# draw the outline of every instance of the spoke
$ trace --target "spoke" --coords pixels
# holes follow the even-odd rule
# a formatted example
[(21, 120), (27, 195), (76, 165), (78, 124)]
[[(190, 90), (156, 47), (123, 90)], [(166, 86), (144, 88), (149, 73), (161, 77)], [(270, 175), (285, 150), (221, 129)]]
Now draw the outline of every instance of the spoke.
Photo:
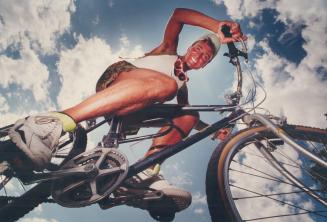
[(237, 170), (230, 168), (230, 170), (236, 172), (244, 174), (249, 175), (256, 177), (263, 178), (261, 179), (266, 179), (272, 181), (278, 182), (290, 185), (294, 187), (295, 187), (299, 188), (298, 187), (291, 183), (289, 183), (285, 181), (278, 179), (273, 179), (268, 177), (264, 177), (260, 175), (253, 174), (246, 172)]
[[(244, 220), (245, 221), (249, 221), (264, 220), (268, 219), (284, 217), (290, 216), (301, 215), (306, 214), (310, 214), (313, 212), (300, 212), (302, 213), (286, 214), (278, 215), (274, 216), (264, 217), (252, 219)], [(327, 211), (315, 211), (315, 213), (323, 213), (327, 212)], [(318, 214), (316, 215), (320, 216), (325, 217), (325, 216)]]
[[(321, 178), (322, 179), (327, 180), (327, 178), (315, 172), (311, 173), (307, 168), (302, 166), (294, 160), (289, 157), (284, 153), (283, 154), (282, 150), (279, 150), (277, 153), (284, 157), (295, 164), (298, 165), (298, 168), (301, 169), (308, 175), (312, 178), (316, 178), (313, 176), (316, 175), (316, 176)], [(283, 162), (278, 161), (278, 162), (283, 164)]]
[(259, 170), (245, 164), (242, 164), (238, 162), (233, 160), (233, 162), (235, 162), (239, 164), (255, 171), (265, 175), (271, 178), (272, 179), (274, 179), (281, 182), (288, 183), (282, 180), (276, 176), (271, 175)]
[[(260, 193), (244, 188), (231, 184), (231, 186), (248, 192), (258, 195), (262, 196), (280, 203), (283, 204), (293, 207), (297, 209), (303, 210), (303, 211), (317, 215), (323, 217), (327, 218), (327, 216), (316, 213), (318, 212), (308, 210), (303, 208), (287, 202), (286, 201), (282, 201), (275, 198), (269, 197), (271, 196), (264, 195)], [(251, 220), (253, 220), (252, 218)]]
[[(311, 144), (314, 148), (313, 150), (316, 154), (317, 153), (321, 150), (315, 145), (314, 146), (314, 142), (310, 140), (309, 139), (306, 135), (304, 135), (305, 139), (306, 142)], [(323, 143), (321, 139), (319, 143), (325, 146), (323, 146), (325, 152), (327, 152), (326, 144)]]
[[(314, 175), (316, 175), (316, 177), (323, 178), (321, 179), (327, 180), (327, 178), (324, 177), (319, 174), (315, 173), (316, 172), (310, 173), (308, 170), (308, 169), (302, 166), (294, 160), (291, 158), (280, 149), (273, 151), (280, 155), (282, 156), (296, 165), (296, 166), (278, 160), (277, 162), (281, 164), (289, 166), (302, 170), (313, 179), (315, 179)], [(263, 157), (261, 156), (261, 158), (265, 158)], [(255, 140), (258, 141), (260, 140)], [(267, 163), (270, 165), (268, 162)]]
[[(246, 151), (242, 151), (245, 153), (250, 155), (255, 156), (264, 160), (266, 159), (266, 158), (260, 155), (251, 153)], [(293, 167), (299, 169), (300, 169), (300, 167), (293, 165), (292, 165), (288, 163), (282, 162), (280, 161), (281, 164), (287, 165), (291, 167)]]
[[(256, 198), (263, 197), (274, 196), (285, 195), (299, 193), (304, 193), (306, 192), (302, 190), (298, 190), (300, 191), (286, 192), (278, 193), (270, 194), (262, 196), (261, 195), (257, 195), (242, 197), (234, 197), (233, 200), (238, 200), (247, 199)], [(322, 191), (323, 190), (312, 190), (316, 192)], [(231, 183), (230, 185), (232, 185)]]

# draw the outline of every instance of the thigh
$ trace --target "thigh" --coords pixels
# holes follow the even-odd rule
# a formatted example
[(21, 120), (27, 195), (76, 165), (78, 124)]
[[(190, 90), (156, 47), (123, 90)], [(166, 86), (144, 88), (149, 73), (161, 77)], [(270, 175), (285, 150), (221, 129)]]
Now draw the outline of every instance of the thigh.
[(135, 81), (142, 82), (142, 84), (147, 84), (145, 83), (157, 85), (159, 87), (166, 86), (171, 88), (175, 88), (176, 82), (173, 78), (163, 73), (158, 72), (154, 70), (149, 69), (139, 68), (125, 61), (120, 61), (109, 66), (99, 79), (96, 86), (96, 92), (100, 91), (111, 86), (118, 84), (121, 82), (130, 81)]

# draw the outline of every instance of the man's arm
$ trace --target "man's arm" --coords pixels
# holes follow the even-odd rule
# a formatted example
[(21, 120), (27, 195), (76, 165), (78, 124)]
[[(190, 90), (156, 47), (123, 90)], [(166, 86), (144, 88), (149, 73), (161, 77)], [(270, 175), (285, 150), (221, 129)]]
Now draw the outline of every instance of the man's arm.
[[(181, 8), (177, 8), (172, 15), (169, 20), (166, 27), (163, 40), (161, 44), (146, 55), (165, 54), (176, 54), (177, 50), (179, 35), (182, 29), (184, 24), (186, 24), (201, 27), (216, 33), (219, 37), (222, 43), (225, 43), (233, 41), (237, 41), (237, 39), (241, 37), (244, 39), (246, 37), (242, 35), (239, 24), (231, 21), (220, 21), (206, 15), (200, 12), (194, 10)], [(232, 38), (225, 38), (221, 31), (222, 25), (226, 25), (230, 27), (232, 35)]]

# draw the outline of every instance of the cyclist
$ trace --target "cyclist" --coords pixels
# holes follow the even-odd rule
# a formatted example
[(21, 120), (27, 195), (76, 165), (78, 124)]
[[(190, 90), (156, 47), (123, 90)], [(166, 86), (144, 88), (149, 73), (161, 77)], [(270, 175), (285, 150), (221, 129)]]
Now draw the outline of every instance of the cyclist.
[[(143, 108), (154, 103), (163, 103), (172, 99), (176, 96), (179, 104), (188, 104), (187, 82), (188, 78), (186, 71), (203, 68), (216, 56), (221, 44), (235, 41), (246, 40), (246, 36), (242, 34), (239, 24), (231, 21), (219, 21), (195, 10), (178, 8), (174, 11), (167, 24), (161, 44), (140, 58), (130, 61), (123, 60), (109, 66), (98, 81), (95, 94), (75, 106), (60, 112), (51, 112), (43, 114), (33, 115), (17, 121), (9, 133), (12, 140), (27, 156), (34, 163), (36, 168), (43, 168), (49, 163), (52, 153), (56, 150), (60, 136), (65, 132), (73, 131), (79, 122), (96, 117), (113, 114), (122, 116)], [(178, 212), (188, 207), (191, 202), (191, 193), (170, 185), (158, 172), (158, 168), (154, 167), (138, 174), (129, 180), (127, 184), (118, 189), (116, 195), (132, 194), (135, 189), (149, 189), (160, 190), (166, 195), (159, 204), (172, 207), (174, 212)], [(166, 146), (177, 142), (186, 137), (199, 120), (197, 113), (182, 113), (172, 121), (176, 127), (165, 136), (154, 139), (151, 147), (145, 156), (153, 154)], [(177, 49), (179, 36), (184, 24), (202, 27), (212, 32), (203, 36), (192, 44), (182, 56), (177, 55)], [(223, 25), (229, 26), (232, 37), (227, 38), (222, 34), (221, 29)], [(146, 202), (130, 204), (143, 209), (149, 208)]]

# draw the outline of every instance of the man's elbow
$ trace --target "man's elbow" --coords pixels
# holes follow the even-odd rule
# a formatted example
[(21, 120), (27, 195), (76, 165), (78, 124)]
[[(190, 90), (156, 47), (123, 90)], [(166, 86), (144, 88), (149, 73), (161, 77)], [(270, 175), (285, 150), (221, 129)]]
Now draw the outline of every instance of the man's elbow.
[(176, 19), (181, 18), (179, 17), (183, 16), (184, 13), (188, 11), (188, 9), (182, 8), (175, 8), (173, 12), (173, 13), (172, 17)]

